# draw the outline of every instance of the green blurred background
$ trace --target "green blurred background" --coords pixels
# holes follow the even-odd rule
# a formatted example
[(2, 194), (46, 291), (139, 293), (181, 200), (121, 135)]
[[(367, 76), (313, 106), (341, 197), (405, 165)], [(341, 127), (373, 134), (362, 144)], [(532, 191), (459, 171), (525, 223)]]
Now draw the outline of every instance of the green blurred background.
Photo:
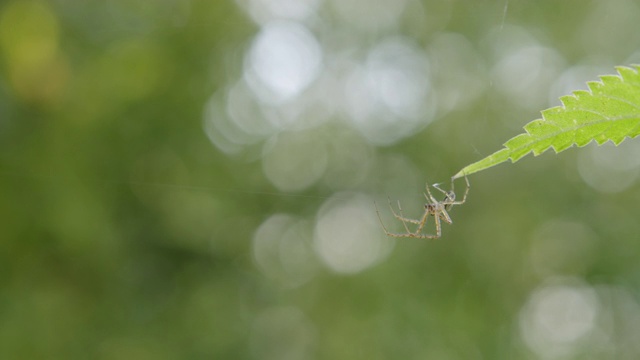
[[(640, 62), (640, 2), (628, 0), (598, 1), (240, 0), (115, 0), (111, 1), (17, 0), (0, 2), (0, 359), (17, 359), (635, 359), (640, 358), (640, 224), (638, 220), (640, 152), (639, 141), (542, 155), (474, 174), (467, 203), (452, 210), (453, 225), (444, 224), (441, 240), (391, 239), (384, 236), (373, 203), (381, 204), (382, 219), (394, 231), (403, 231), (386, 206), (386, 196), (401, 200), (407, 216), (420, 217), (425, 182), (443, 182), (464, 166), (495, 151), (543, 109), (560, 104), (557, 99), (602, 74), (615, 73), (613, 66)], [(460, 196), (464, 182), (455, 183)]]

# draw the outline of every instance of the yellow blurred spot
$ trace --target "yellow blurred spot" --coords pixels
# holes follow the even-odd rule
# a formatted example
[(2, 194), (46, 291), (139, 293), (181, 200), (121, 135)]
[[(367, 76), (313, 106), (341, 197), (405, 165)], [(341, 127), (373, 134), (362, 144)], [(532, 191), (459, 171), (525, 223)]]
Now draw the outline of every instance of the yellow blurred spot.
[(65, 60), (59, 50), (59, 25), (57, 17), (47, 4), (37, 1), (15, 1), (4, 6), (0, 11), (0, 46), (1, 52), (11, 84), (17, 96), (29, 102), (40, 102), (49, 103), (59, 98), (68, 77), (68, 68)]

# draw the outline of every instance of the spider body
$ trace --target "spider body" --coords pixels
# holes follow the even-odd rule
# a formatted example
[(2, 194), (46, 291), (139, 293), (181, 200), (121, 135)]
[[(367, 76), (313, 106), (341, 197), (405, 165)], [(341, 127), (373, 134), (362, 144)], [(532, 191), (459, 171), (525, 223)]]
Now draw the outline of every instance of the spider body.
[[(424, 204), (424, 212), (420, 219), (411, 219), (404, 216), (402, 208), (398, 200), (398, 213), (394, 210), (389, 198), (389, 206), (395, 218), (401, 221), (406, 231), (403, 233), (392, 233), (387, 230), (381, 219), (379, 211), (376, 204), (376, 211), (380, 222), (386, 235), (391, 237), (402, 238), (422, 238), (433, 239), (441, 237), (441, 220), (451, 225), (452, 221), (448, 212), (454, 205), (460, 205), (465, 202), (470, 188), (469, 180), (465, 175), (466, 188), (462, 200), (456, 202), (456, 196), (454, 190), (453, 179), (451, 185), (451, 191), (442, 190), (437, 184), (431, 185), (436, 189), (444, 194), (442, 202), (435, 199), (431, 193), (428, 184), (426, 184), (426, 194), (423, 194), (427, 202)], [(432, 234), (423, 233), (423, 230), (430, 216), (434, 217), (436, 233)], [(408, 224), (412, 224), (416, 225), (415, 230), (411, 231)]]

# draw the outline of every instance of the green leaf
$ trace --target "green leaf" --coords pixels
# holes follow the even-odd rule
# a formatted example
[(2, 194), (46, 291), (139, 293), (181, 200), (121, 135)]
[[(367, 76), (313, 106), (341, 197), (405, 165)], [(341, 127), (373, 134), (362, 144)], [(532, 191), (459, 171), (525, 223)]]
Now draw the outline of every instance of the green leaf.
[(618, 75), (601, 76), (601, 81), (587, 83), (590, 91), (575, 91), (573, 95), (561, 97), (562, 106), (552, 108), (542, 111), (542, 119), (535, 120), (524, 126), (525, 133), (516, 136), (505, 143), (504, 148), (481, 160), (465, 167), (454, 175), (454, 179), (492, 167), (508, 160), (515, 162), (531, 152), (536, 157), (552, 147), (556, 154), (574, 145), (582, 147), (595, 140), (599, 146), (609, 140), (618, 146), (626, 137), (633, 138), (640, 134), (640, 64), (632, 67), (617, 67)]

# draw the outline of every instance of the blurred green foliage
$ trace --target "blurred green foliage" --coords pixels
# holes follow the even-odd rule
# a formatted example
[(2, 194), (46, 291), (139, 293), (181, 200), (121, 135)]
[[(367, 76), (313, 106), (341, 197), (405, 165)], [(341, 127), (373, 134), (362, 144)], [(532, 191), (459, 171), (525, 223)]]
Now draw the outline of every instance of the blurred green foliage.
[[(94, 359), (347, 359), (418, 358), (437, 359), (638, 358), (640, 325), (637, 204), (640, 149), (632, 143), (530, 159), (472, 177), (468, 203), (452, 210), (453, 225), (444, 224), (442, 239), (431, 241), (384, 239), (372, 201), (401, 198), (408, 217), (420, 214), (424, 182), (443, 181), (463, 165), (482, 157), (563, 94), (615, 65), (639, 61), (640, 34), (635, 30), (640, 7), (632, 0), (604, 2), (562, 1), (339, 1), (112, 1), (12, 0), (0, 6), (0, 358)], [(303, 40), (301, 56), (322, 56), (321, 66), (276, 55), (316, 77), (280, 83), (281, 62), (262, 62), (277, 48), (256, 46), (285, 30)], [(268, 98), (277, 91), (289, 100)]]

